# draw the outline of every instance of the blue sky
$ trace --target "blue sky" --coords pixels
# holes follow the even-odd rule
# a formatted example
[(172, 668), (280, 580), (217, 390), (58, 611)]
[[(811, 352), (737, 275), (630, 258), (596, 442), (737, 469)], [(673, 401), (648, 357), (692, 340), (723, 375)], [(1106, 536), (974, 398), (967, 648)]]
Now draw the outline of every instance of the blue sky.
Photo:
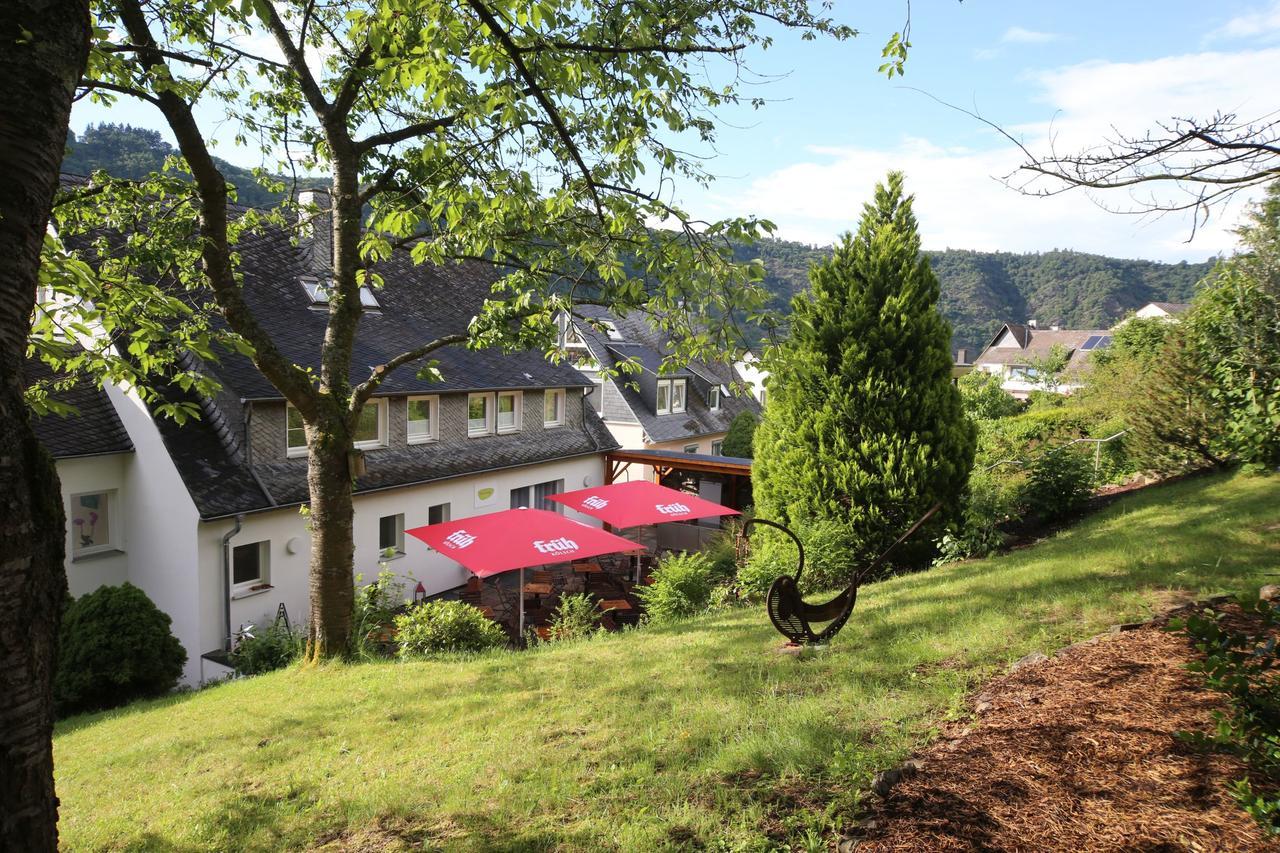
[[(837, 0), (833, 15), (863, 32), (853, 42), (804, 41), (782, 32), (772, 50), (752, 53), (748, 65), (763, 76), (785, 75), (752, 89), (771, 101), (762, 110), (727, 110), (711, 169), (719, 178), (709, 190), (684, 185), (677, 196), (691, 211), (706, 218), (750, 213), (775, 220), (783, 237), (824, 244), (852, 227), (874, 184), (890, 167), (904, 170), (916, 203), (926, 247), (1021, 251), (1069, 248), (1127, 257), (1191, 261), (1230, 250), (1240, 205), (1222, 210), (1188, 243), (1192, 224), (1184, 215), (1151, 219), (1109, 213), (1100, 206), (1124, 207), (1126, 196), (1074, 193), (1049, 200), (1024, 198), (994, 180), (1019, 165), (1017, 150), (987, 127), (919, 92), (975, 110), (1041, 149), (1052, 129), (1060, 146), (1068, 149), (1104, 138), (1112, 125), (1136, 134), (1173, 115), (1207, 115), (1218, 109), (1238, 111), (1242, 117), (1261, 116), (1277, 108), (1274, 80), (1280, 79), (1280, 0), (1227, 0), (1223, 2), (1044, 2), (917, 0), (912, 5), (912, 50), (905, 77), (889, 81), (876, 72), (884, 39), (903, 25), (907, 4), (888, 0), (860, 5)], [(73, 113), (73, 129), (105, 119), (162, 128), (155, 115), (142, 108), (122, 105), (111, 111), (84, 103)], [(251, 165), (258, 157), (234, 151), (226, 141), (218, 154)]]

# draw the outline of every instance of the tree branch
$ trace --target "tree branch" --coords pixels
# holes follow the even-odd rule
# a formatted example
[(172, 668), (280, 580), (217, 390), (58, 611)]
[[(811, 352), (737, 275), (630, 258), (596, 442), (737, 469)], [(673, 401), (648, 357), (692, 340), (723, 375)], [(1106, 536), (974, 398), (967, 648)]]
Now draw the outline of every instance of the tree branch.
[(478, 0), (466, 0), (467, 4), (471, 7), (500, 42), (517, 70), (548, 117), (584, 178), (600, 221), (605, 219), (604, 208), (591, 173), (580, 152), (557, 109), (522, 59), (520, 49), (491, 12)]
[(460, 118), (460, 113), (455, 115), (424, 121), (402, 127), (395, 130), (374, 134), (355, 143), (355, 150), (362, 154), (378, 146), (391, 145), (427, 134), (439, 129), (450, 127)]
[(392, 372), (400, 367), (425, 357), (434, 351), (453, 344), (464, 343), (467, 339), (467, 334), (455, 334), (443, 336), (421, 346), (396, 356), (384, 364), (373, 367), (369, 378), (353, 388), (350, 406), (351, 413), (358, 412), (370, 397)]

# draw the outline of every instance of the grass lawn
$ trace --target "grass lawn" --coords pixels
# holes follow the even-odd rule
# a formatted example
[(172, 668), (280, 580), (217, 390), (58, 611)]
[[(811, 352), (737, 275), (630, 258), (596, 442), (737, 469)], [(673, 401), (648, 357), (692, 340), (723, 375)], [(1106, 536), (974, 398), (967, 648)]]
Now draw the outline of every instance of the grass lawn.
[(1164, 607), (1180, 596), (1242, 591), (1280, 580), (1280, 476), (1219, 475), (1143, 490), (1040, 545), (1000, 557), (893, 579), (864, 588), (851, 621), (829, 649), (797, 658), (775, 654), (779, 641), (761, 607), (714, 614), (681, 624), (529, 652), (410, 664), (368, 664), (276, 673), (59, 724), (55, 747), (62, 839), (67, 849), (122, 848), (147, 850), (333, 848), (580, 849), (765, 849), (847, 823), (873, 772), (893, 764), (923, 742), (978, 681), (1033, 650), (1049, 651)]

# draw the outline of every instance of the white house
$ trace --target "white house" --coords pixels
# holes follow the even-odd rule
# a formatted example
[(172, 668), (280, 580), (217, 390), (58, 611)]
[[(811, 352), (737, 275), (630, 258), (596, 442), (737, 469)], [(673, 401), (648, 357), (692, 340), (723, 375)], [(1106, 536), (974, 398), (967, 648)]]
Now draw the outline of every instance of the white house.
[[(223, 386), (212, 399), (169, 388), (167, 398), (197, 403), (203, 416), (182, 425), (154, 415), (136, 393), (121, 388), (73, 389), (65, 398), (80, 410), (79, 417), (38, 417), (35, 429), (57, 459), (68, 519), (67, 575), (73, 596), (126, 580), (141, 588), (173, 620), (173, 631), (189, 653), (184, 681), (193, 685), (227, 673), (221, 654), (241, 625), (270, 623), (282, 604), (295, 624), (304, 622), (308, 608), (309, 537), (300, 508), (308, 501), (304, 439), (298, 415), (245, 357), (229, 353), (215, 365), (191, 362)], [(584, 396), (593, 384), (569, 364), (552, 365), (538, 353), (473, 352), (455, 348), (438, 353), (443, 382), (420, 380), (411, 366), (390, 376), (365, 410), (358, 437), (366, 468), (355, 480), (355, 571), (372, 581), (387, 548), (396, 552), (389, 567), (434, 594), (463, 584), (468, 574), (456, 564), (404, 534), (406, 528), (517, 506), (559, 507), (547, 495), (604, 482), (604, 453), (619, 446)], [(444, 268), (419, 266), (398, 255), (378, 268), (386, 286), (367, 297), (353, 362), (354, 376), (472, 316), (489, 291), (491, 275), (478, 264)], [(304, 365), (316, 365), (327, 313), (322, 284), (326, 270), (280, 231), (241, 244), (245, 297), (287, 356)]]
[[(729, 365), (694, 361), (673, 371), (663, 366), (673, 348), (637, 313), (622, 317), (592, 306), (579, 306), (578, 311), (592, 322), (578, 320), (564, 325), (563, 344), (569, 359), (592, 383), (589, 401), (619, 445), (628, 449), (662, 450), (719, 457), (726, 432), (735, 417), (745, 411), (759, 416), (762, 407), (755, 397), (739, 390), (744, 378)], [(625, 362), (638, 366), (640, 371), (611, 377), (604, 374)]]
[[(973, 363), (974, 369), (1002, 376), (1002, 388), (1018, 399), (1025, 399), (1035, 390), (1052, 390), (1062, 393), (1069, 393), (1083, 386), (1083, 378), (1089, 368), (1089, 359), (1093, 352), (1111, 344), (1110, 330), (1066, 330), (1055, 327), (1041, 329), (1032, 321), (1026, 324), (1005, 323)], [(1059, 346), (1067, 355), (1067, 364), (1057, 381), (1052, 383), (1038, 372), (1037, 363), (1051, 354)]]

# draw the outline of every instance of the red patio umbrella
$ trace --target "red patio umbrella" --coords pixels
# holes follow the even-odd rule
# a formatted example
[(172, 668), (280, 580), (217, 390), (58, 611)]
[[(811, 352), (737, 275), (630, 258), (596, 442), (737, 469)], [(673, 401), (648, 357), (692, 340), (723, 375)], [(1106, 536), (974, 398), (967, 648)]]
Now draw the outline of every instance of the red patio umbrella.
[(520, 508), (405, 530), (432, 548), (459, 563), (478, 576), (485, 577), (520, 569), (519, 632), (523, 637), (524, 619), (523, 596), (524, 568), (611, 553), (642, 550), (643, 546), (589, 525), (546, 510)]
[(738, 511), (706, 500), (693, 494), (673, 489), (645, 480), (636, 480), (552, 495), (548, 499), (604, 521), (618, 528), (727, 515), (739, 515)]

